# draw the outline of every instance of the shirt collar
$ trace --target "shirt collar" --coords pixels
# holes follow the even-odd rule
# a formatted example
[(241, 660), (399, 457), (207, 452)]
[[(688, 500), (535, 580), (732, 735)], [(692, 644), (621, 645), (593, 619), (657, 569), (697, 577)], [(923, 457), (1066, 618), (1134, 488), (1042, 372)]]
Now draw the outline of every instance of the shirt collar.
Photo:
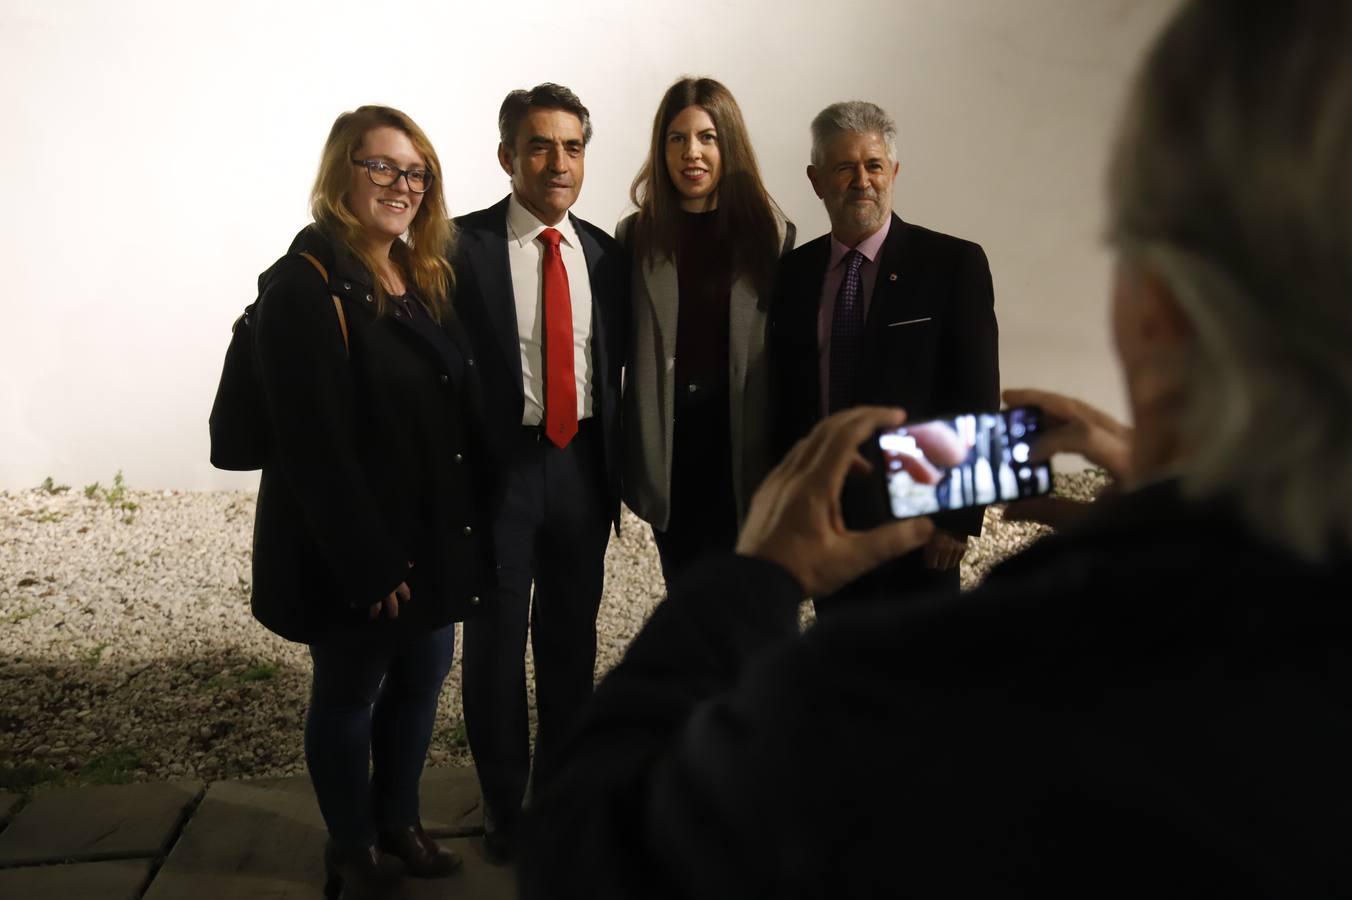
[(564, 244), (574, 248), (579, 246), (570, 215), (566, 214), (556, 226), (546, 226), (520, 202), (514, 191), (510, 196), (507, 214), (507, 222), (509, 238), (523, 248), (537, 239), (542, 231), (549, 227), (553, 227), (560, 232)]
[(863, 240), (853, 248), (848, 247), (839, 241), (833, 234), (831, 238), (831, 254), (828, 269), (835, 269), (852, 249), (857, 250), (871, 263), (877, 262), (878, 258), (891, 226), (893, 216), (889, 215), (880, 229)]

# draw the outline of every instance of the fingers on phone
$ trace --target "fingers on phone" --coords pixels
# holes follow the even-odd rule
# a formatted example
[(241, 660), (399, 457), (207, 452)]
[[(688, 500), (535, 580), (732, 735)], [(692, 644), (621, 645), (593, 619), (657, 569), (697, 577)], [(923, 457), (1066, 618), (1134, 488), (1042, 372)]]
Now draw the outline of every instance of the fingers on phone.
[(925, 457), (940, 466), (947, 467), (955, 466), (963, 462), (968, 452), (968, 447), (947, 422), (937, 421), (910, 427), (908, 431)]
[(897, 458), (903, 470), (917, 483), (927, 485), (936, 485), (942, 480), (942, 472), (921, 456), (904, 453), (899, 454)]

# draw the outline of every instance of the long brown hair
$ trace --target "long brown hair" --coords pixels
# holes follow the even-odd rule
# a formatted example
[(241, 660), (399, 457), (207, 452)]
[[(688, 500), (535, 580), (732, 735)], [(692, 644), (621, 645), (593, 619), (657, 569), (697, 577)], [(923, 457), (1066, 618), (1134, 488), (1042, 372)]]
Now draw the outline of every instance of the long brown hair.
[(416, 287), (416, 295), (438, 322), (449, 305), (454, 287), (454, 274), (448, 261), (453, 252), (454, 228), (448, 216), (441, 184), (442, 171), (437, 155), (425, 133), (404, 112), (385, 106), (366, 105), (337, 117), (326, 140), (311, 198), (311, 211), (315, 222), (340, 241), (372, 272), (378, 314), (386, 311), (387, 295), (378, 275), (384, 262), (366, 248), (361, 225), (345, 203), (355, 177), (364, 177), (351, 162), (370, 130), (387, 125), (404, 133), (422, 157), (433, 180), (410, 224), (407, 241), (396, 240), (390, 251), (390, 260)]
[(723, 245), (729, 247), (734, 273), (747, 276), (760, 291), (768, 290), (774, 279), (781, 243), (777, 222), (778, 208), (764, 187), (742, 114), (730, 91), (715, 79), (684, 77), (671, 86), (664, 95), (654, 119), (649, 155), (631, 186), (631, 199), (639, 209), (633, 233), (633, 249), (638, 260), (674, 259), (681, 213), (680, 195), (667, 170), (665, 159), (666, 132), (677, 115), (689, 106), (699, 106), (714, 122), (723, 173), (717, 187), (716, 230)]

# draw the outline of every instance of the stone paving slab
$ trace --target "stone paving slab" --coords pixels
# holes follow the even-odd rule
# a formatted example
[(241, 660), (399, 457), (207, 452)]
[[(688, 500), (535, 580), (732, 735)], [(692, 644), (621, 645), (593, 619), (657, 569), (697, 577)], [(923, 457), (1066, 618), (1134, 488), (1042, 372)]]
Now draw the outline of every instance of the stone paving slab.
[(321, 854), (326, 835), (308, 779), (303, 777), (212, 783), (146, 895), (147, 900), (174, 898), (197, 900), (207, 897), (317, 898), (322, 876)]
[(187, 808), (196, 801), (204, 787), (199, 781), (172, 782), (57, 789), (35, 795), (0, 835), (0, 867), (18, 866), (70, 861), (86, 862), (159, 856), (167, 849)]
[[(323, 879), (321, 856), (326, 835), (309, 780), (304, 777), (213, 783), (145, 896), (145, 900), (202, 900), (207, 897), (265, 897), (271, 900), (316, 899)], [(466, 860), (465, 869), (447, 880), (423, 881), (408, 878), (405, 889), (409, 900), (455, 896), (491, 899), (515, 897), (514, 881), (510, 870), (489, 866), (476, 842), (464, 837), (443, 842), (457, 849)], [(477, 805), (478, 793), (473, 770), (429, 770), (422, 779), (422, 810), (425, 825), (464, 833), (454, 826)]]
[(153, 860), (148, 859), (127, 860), (0, 869), (0, 897), (18, 900), (137, 900), (150, 872)]
[(0, 830), (6, 825), (21, 802), (21, 795), (0, 792)]
[[(256, 869), (228, 872), (210, 870), (209, 863), (198, 861), (203, 867), (189, 872), (187, 862), (181, 858), (160, 871), (143, 900), (205, 900), (209, 898), (266, 898), (270, 900), (319, 900), (322, 888), (321, 841), (301, 857), (298, 849), (291, 871), (264, 873)], [(471, 900), (517, 900), (515, 877), (509, 868), (491, 865), (484, 857), (481, 842), (471, 838), (439, 839), (438, 844), (454, 850), (466, 861), (462, 869), (445, 879), (426, 880), (406, 878), (402, 884), (403, 900), (445, 900), (456, 897)]]
[(476, 772), (472, 767), (427, 769), (420, 782), (420, 808), (423, 825), (430, 835), (437, 838), (448, 837), (460, 837), (481, 832), (481, 816), (477, 814), (479, 803), (479, 787)]

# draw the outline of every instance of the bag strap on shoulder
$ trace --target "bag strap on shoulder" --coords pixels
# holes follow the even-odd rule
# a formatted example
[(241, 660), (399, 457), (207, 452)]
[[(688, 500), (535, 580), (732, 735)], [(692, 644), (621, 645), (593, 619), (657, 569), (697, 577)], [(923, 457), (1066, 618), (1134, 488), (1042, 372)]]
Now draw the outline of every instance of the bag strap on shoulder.
[[(345, 349), (350, 355), (350, 347), (348, 331), (345, 315), (340, 299), (336, 294), (330, 294), (332, 299), (342, 335)], [(302, 251), (299, 255), (305, 258), (318, 272), (324, 281), (327, 288), (329, 278), (326, 269), (320, 261), (311, 253)]]

